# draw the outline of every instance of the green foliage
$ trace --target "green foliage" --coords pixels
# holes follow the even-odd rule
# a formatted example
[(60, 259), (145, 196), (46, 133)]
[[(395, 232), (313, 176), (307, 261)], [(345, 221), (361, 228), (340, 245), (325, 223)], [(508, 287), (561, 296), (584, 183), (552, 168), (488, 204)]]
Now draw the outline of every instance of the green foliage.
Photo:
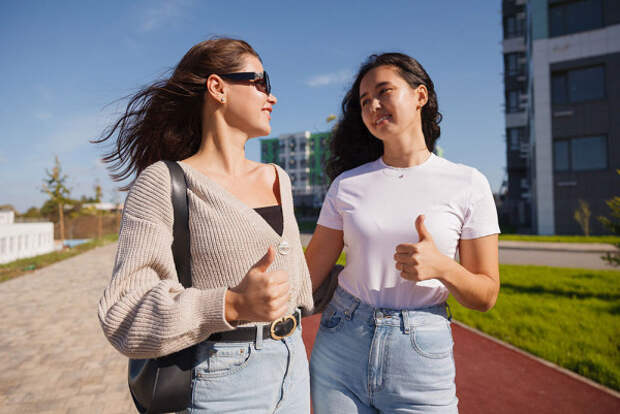
[[(611, 209), (611, 219), (601, 216), (598, 217), (599, 222), (607, 229), (614, 234), (620, 235), (620, 196), (616, 196), (611, 199), (606, 201), (607, 206)], [(614, 266), (620, 266), (620, 251), (613, 253), (608, 253), (601, 258)], [(620, 241), (618, 241), (614, 244), (620, 249)], [(620, 170), (616, 170), (619, 175), (620, 175)]]
[(449, 303), (455, 319), (540, 357), (614, 389), (620, 390), (620, 360), (618, 353), (620, 338), (620, 272), (612, 270), (595, 270), (526, 266), (500, 265), (502, 284), (496, 305), (490, 312), (482, 313), (464, 308), (451, 297)]
[(29, 218), (38, 218), (42, 217), (40, 209), (36, 207), (30, 207), (24, 214), (20, 215), (20, 217)]
[(62, 173), (62, 168), (58, 156), (55, 156), (55, 164), (51, 171), (46, 169), (46, 173), (47, 177), (43, 180), (44, 183), (41, 191), (47, 194), (52, 202), (58, 204), (66, 204), (72, 200), (69, 199), (70, 191), (66, 184), (68, 177)]
[(587, 202), (579, 198), (579, 207), (574, 213), (574, 218), (578, 223), (582, 229), (583, 232), (586, 237), (590, 235), (590, 229), (589, 222), (590, 224), (591, 211)]

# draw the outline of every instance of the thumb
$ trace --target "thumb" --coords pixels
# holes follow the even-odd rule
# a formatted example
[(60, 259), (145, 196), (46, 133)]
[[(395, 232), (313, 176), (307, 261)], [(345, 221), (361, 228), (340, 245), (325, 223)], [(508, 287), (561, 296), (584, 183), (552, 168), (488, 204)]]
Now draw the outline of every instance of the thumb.
[(269, 246), (269, 247), (266, 254), (252, 267), (262, 272), (266, 272), (270, 265), (274, 262), (275, 258), (275, 253), (273, 247)]
[(415, 222), (415, 226), (419, 236), (419, 241), (427, 240), (428, 239), (432, 240), (432, 238), (429, 232), (426, 228), (424, 224), (425, 216), (423, 215), (419, 215), (416, 220)]

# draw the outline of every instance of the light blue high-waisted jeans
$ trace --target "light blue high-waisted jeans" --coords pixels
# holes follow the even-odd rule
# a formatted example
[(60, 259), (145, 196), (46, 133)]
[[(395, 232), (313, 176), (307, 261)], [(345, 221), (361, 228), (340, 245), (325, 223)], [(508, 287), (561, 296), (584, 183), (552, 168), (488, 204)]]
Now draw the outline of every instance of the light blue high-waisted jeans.
[(197, 346), (198, 364), (195, 369), (192, 387), (192, 404), (184, 413), (245, 413), (310, 414), (310, 395), (307, 353), (301, 336), (301, 326), (292, 335), (281, 340), (266, 339), (258, 338), (254, 341), (242, 343), (204, 341)]
[(344, 413), (458, 413), (455, 383), (455, 369), (453, 357), (453, 342), (446, 304), (415, 310), (402, 310), (375, 308), (338, 287), (333, 298), (323, 314), (310, 361), (310, 380), (314, 414)]

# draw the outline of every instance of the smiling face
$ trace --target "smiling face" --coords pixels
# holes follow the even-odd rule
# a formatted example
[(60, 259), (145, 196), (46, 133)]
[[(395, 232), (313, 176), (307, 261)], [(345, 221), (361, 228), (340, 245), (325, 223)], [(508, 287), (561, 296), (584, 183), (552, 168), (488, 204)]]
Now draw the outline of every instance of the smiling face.
[[(249, 138), (261, 136), (269, 135), (271, 131), (270, 123), (272, 107), (276, 104), (277, 100), (273, 94), (267, 95), (262, 87), (253, 84), (254, 81), (238, 81), (223, 79), (224, 86), (223, 93), (225, 97), (225, 102), (223, 105), (223, 112), (227, 123), (230, 127), (238, 129), (247, 134)], [(244, 63), (240, 69), (234, 72), (251, 72), (262, 73), (264, 69), (259, 59), (252, 55), (246, 55), (244, 59)]]
[(362, 120), (372, 135), (384, 141), (396, 136), (413, 135), (417, 130), (421, 130), (421, 117), (420, 110), (427, 100), (426, 86), (421, 85), (413, 89), (406, 80), (401, 77), (397, 67), (384, 65), (375, 68), (366, 73), (360, 83), (359, 91)]

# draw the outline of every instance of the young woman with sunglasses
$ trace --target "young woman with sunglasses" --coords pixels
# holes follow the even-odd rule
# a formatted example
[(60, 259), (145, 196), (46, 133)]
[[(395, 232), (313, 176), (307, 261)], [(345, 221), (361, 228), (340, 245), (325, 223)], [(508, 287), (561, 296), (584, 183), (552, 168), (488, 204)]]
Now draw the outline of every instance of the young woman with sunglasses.
[[(99, 318), (106, 337), (124, 355), (135, 359), (160, 357), (196, 345), (196, 365), (193, 371), (192, 400), (187, 412), (230, 412), (309, 413), (308, 362), (300, 331), (300, 310), (307, 313), (313, 306), (310, 280), (293, 211), (291, 185), (288, 175), (278, 166), (258, 163), (245, 159), (244, 146), (249, 139), (270, 134), (271, 113), (276, 100), (258, 54), (243, 40), (216, 38), (199, 43), (191, 48), (181, 60), (170, 77), (145, 88), (130, 99), (124, 114), (98, 142), (115, 139), (115, 148), (103, 159), (112, 164), (113, 178), (119, 180), (137, 174), (125, 203), (117, 253), (112, 278), (99, 303)], [(189, 214), (192, 288), (185, 288), (179, 283), (171, 251), (173, 218), (169, 172), (162, 160), (178, 161), (186, 177)]]
[[(317, 227), (306, 251), (306, 257), (315, 289), (323, 283), (344, 247), (348, 261), (339, 275), (336, 292), (323, 314), (311, 358), (311, 385), (314, 413), (456, 413), (455, 369), (452, 351), (453, 344), (446, 300), (451, 293), (459, 303), (469, 308), (486, 311), (493, 307), (499, 291), (498, 251), (498, 221), (492, 194), (486, 178), (474, 168), (448, 161), (432, 154), (440, 132), (437, 99), (433, 83), (424, 69), (414, 58), (398, 53), (373, 55), (361, 66), (354, 83), (342, 102), (343, 114), (334, 132), (327, 171), (332, 181), (321, 211)], [(460, 263), (455, 260), (458, 250)]]

